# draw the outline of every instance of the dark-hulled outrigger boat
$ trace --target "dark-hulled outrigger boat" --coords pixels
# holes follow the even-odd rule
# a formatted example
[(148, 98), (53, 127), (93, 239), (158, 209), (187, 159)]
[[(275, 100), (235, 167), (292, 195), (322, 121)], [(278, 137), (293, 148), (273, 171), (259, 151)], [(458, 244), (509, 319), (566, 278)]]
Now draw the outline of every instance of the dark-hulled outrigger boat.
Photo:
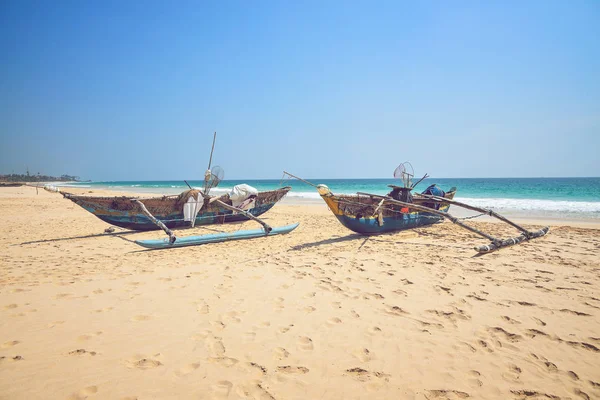
[[(160, 229), (143, 211), (137, 203), (133, 202), (131, 197), (122, 196), (118, 197), (95, 197), (83, 195), (77, 195), (61, 191), (64, 197), (72, 201), (102, 220), (112, 225), (128, 229), (142, 231)], [(178, 195), (143, 198), (138, 199), (154, 217), (161, 221), (167, 228), (181, 228), (191, 226), (191, 222), (184, 217), (184, 207), (190, 199), (197, 200), (202, 193), (198, 190), (188, 190)], [(221, 202), (233, 207), (233, 204), (228, 193), (218, 197), (219, 202), (213, 201), (209, 197), (201, 198), (202, 206), (195, 219), (194, 225), (204, 225), (249, 220), (249, 218), (245, 215), (222, 206)], [(292, 189), (288, 186), (271, 191), (258, 192), (254, 200), (254, 206), (245, 211), (257, 217), (268, 211)]]
[[(118, 197), (100, 197), (84, 196), (63, 192), (64, 196), (102, 220), (118, 227), (141, 231), (161, 229), (168, 235), (167, 239), (134, 241), (141, 246), (153, 249), (180, 247), (234, 240), (247, 239), (289, 233), (300, 224), (293, 224), (273, 228), (258, 217), (269, 210), (292, 189), (288, 186), (270, 191), (260, 192), (247, 185), (236, 185), (229, 194), (218, 196), (210, 196), (209, 191), (218, 185), (223, 178), (223, 171), (219, 166), (211, 169), (212, 159), (216, 137), (215, 131), (208, 169), (205, 174), (203, 190), (194, 189), (188, 184), (190, 189), (178, 195), (144, 198), (122, 196)], [(238, 221), (254, 220), (263, 226), (259, 229), (196, 236), (178, 237), (170, 229)], [(45, 187), (48, 191), (61, 192), (58, 187)]]
[[(457, 189), (452, 188), (446, 192), (434, 185), (429, 186), (422, 194), (413, 194), (412, 191), (417, 184), (429, 176), (427, 174), (415, 183), (411, 183), (414, 174), (410, 163), (403, 163), (394, 171), (394, 177), (402, 180), (403, 186), (387, 185), (392, 189), (387, 195), (382, 195), (359, 192), (353, 195), (343, 194), (339, 195), (335, 194), (325, 185), (316, 185), (284, 171), (284, 175), (295, 178), (315, 187), (320, 195), (341, 224), (354, 232), (364, 235), (374, 235), (411, 229), (434, 224), (447, 219), (456, 224), (491, 241), (489, 245), (474, 247), (480, 253), (485, 253), (545, 235), (549, 231), (548, 227), (532, 232), (520, 226), (491, 210), (473, 206), (453, 200)], [(520, 230), (522, 235), (507, 239), (499, 239), (470, 226), (448, 213), (451, 205), (463, 208), (496, 218)]]

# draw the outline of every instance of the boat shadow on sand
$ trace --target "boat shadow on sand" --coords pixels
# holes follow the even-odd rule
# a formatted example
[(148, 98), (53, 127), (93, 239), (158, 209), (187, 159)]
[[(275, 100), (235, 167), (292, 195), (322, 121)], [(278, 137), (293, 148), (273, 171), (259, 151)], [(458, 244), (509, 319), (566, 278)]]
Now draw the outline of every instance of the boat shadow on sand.
[[(36, 240), (13, 244), (12, 246), (17, 246), (35, 244), (54, 242), (82, 239), (105, 237), (115, 237), (131, 242), (135, 241), (121, 236), (126, 235), (139, 234), (145, 231), (124, 230), (109, 233), (105, 232), (103, 233), (82, 235), (78, 236), (62, 237), (58, 238), (44, 239)], [(201, 229), (217, 233), (225, 232), (223, 230), (215, 229), (207, 227), (201, 226), (196, 227), (196, 229)], [(182, 228), (175, 231), (179, 232), (195, 228)], [(227, 225), (234, 225), (239, 224), (236, 222), (232, 222)], [(240, 225), (243, 222), (239, 222)]]
[[(344, 242), (361, 241), (360, 246), (355, 250), (360, 251), (367, 242), (374, 243), (378, 242), (382, 243), (402, 245), (411, 245), (429, 247), (446, 247), (465, 248), (463, 246), (447, 244), (427, 243), (420, 243), (401, 240), (394, 240), (394, 236), (398, 236), (398, 232), (391, 232), (367, 236), (355, 233), (340, 237), (325, 239), (313, 242), (300, 244), (292, 247), (289, 251), (297, 251), (320, 246)], [(419, 230), (410, 231), (418, 237), (444, 237), (442, 235), (427, 231)], [(406, 237), (402, 237), (399, 239), (406, 239)]]
[(16, 246), (34, 244), (38, 244), (42, 243), (63, 241), (81, 239), (103, 237), (119, 237), (119, 235), (127, 235), (129, 234), (140, 233), (135, 231), (123, 231), (125, 232), (102, 233), (96, 234), (92, 234), (77, 236), (66, 237), (47, 239), (38, 240), (30, 241), (14, 244), (11, 246)]

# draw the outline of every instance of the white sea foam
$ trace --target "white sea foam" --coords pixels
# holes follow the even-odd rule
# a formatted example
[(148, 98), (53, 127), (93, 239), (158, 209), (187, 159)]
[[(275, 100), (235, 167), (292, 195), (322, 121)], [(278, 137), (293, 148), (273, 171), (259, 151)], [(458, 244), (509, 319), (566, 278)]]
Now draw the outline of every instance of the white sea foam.
[[(557, 215), (564, 214), (584, 214), (596, 218), (600, 218), (600, 201), (596, 202), (572, 201), (533, 199), (490, 198), (475, 198), (457, 197), (456, 200), (478, 207), (506, 211), (531, 212)], [(298, 192), (290, 191), (287, 196), (292, 198), (312, 200), (321, 198), (319, 194), (315, 192)], [(343, 193), (334, 192), (338, 195)]]
[(576, 213), (597, 214), (600, 218), (600, 201), (596, 202), (572, 201), (533, 199), (488, 198), (465, 198), (457, 197), (456, 200), (461, 201), (476, 206), (484, 208), (490, 208), (500, 210), (533, 211), (540, 211), (556, 213), (566, 212), (569, 213)]
[(66, 187), (83, 188), (91, 188), (91, 185), (72, 184), (66, 183), (55, 183), (54, 186), (62, 187)]

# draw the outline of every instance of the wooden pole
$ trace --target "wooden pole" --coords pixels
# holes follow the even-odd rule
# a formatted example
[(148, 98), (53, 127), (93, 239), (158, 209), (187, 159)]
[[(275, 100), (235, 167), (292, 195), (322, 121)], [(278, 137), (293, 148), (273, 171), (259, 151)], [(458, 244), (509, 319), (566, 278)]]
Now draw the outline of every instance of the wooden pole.
[(411, 186), (411, 190), (412, 189), (415, 187), (422, 181), (428, 177), (430, 176), (426, 173), (423, 177)]
[(378, 215), (379, 210), (385, 201), (387, 199), (383, 198), (378, 204), (374, 211), (372, 215), (375, 216), (377, 213)]
[(154, 217), (147, 209), (143, 203), (137, 199), (132, 199), (132, 201), (136, 203), (141, 209), (146, 216), (155, 224), (161, 228), (169, 237), (169, 241), (171, 244), (175, 242), (177, 238), (176, 237), (174, 233), (159, 220)]
[(210, 173), (210, 169), (212, 164), (212, 157), (213, 155), (216, 138), (216, 130), (214, 133), (212, 146), (207, 170), (205, 174), (204, 181), (204, 195), (207, 196), (208, 194), (208, 184), (211, 177)]
[(310, 182), (296, 176), (288, 172), (284, 171), (284, 174), (286, 174), (293, 178), (294, 178), (316, 188), (318, 186)]
[(499, 243), (492, 243), (488, 245), (479, 246), (475, 246), (474, 249), (480, 253), (487, 253), (505, 247), (517, 244), (523, 241), (543, 236), (549, 231), (549, 227), (545, 227), (535, 232), (528, 232), (529, 234), (527, 237), (524, 233), (516, 237), (503, 240)]
[(474, 211), (480, 212), (493, 217), (497, 218), (510, 225), (522, 232), (527, 236), (531, 233), (526, 229), (513, 222), (489, 209), (480, 208), (464, 203), (453, 200), (443, 198), (443, 197), (427, 195), (421, 195), (422, 197), (439, 202), (443, 202), (460, 207)]
[(250, 213), (243, 210), (227, 204), (220, 200), (216, 199), (213, 201), (215, 202), (224, 208), (237, 212), (241, 213), (242, 214), (248, 218), (255, 221), (259, 223), (264, 227), (266, 234), (270, 233), (272, 231), (272, 227), (271, 227), (266, 223), (260, 219), (256, 217)]
[(210, 170), (212, 162), (212, 157), (213, 155), (216, 138), (216, 130), (214, 133), (212, 146), (210, 155), (208, 167), (207, 169)]

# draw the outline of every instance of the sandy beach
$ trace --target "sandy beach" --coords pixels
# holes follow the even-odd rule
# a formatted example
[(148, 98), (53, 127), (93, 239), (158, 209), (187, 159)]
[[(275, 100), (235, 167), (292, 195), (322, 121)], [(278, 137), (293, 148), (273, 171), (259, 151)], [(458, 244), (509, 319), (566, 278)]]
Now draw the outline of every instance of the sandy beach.
[[(133, 243), (134, 239), (164, 237), (161, 231), (134, 233), (119, 229), (113, 234), (102, 234), (108, 225), (61, 196), (30, 187), (0, 188), (0, 399), (515, 399), (600, 399), (600, 229), (594, 222), (583, 226), (552, 225), (548, 236), (477, 258), (472, 246), (484, 243), (481, 239), (449, 223), (376, 237), (362, 237), (344, 228), (323, 204), (279, 204), (264, 217), (272, 226), (300, 222), (300, 227), (289, 235), (161, 251), (148, 251)], [(216, 225), (178, 231), (183, 235), (256, 228), (254, 221), (241, 224)], [(514, 236), (514, 231), (499, 223), (473, 222), (501, 236)]]

